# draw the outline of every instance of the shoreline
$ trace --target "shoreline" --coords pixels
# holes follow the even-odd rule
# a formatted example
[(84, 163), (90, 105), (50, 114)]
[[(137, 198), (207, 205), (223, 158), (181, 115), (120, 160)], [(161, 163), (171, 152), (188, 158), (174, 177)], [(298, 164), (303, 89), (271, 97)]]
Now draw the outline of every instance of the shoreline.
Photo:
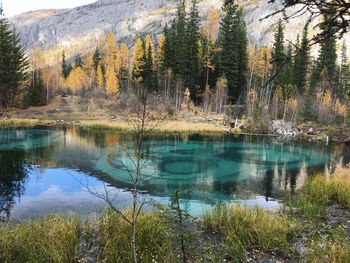
[[(165, 134), (174, 133), (185, 133), (216, 134), (214, 135), (225, 134), (255, 136), (261, 136), (281, 138), (296, 140), (326, 141), (328, 136), (329, 142), (346, 144), (350, 142), (350, 130), (345, 127), (338, 127), (334, 126), (330, 127), (319, 126), (315, 125), (318, 134), (308, 135), (304, 124), (300, 125), (302, 132), (295, 136), (282, 136), (275, 134), (267, 134), (256, 132), (249, 132), (239, 129), (232, 129), (228, 126), (224, 126), (216, 122), (191, 122), (184, 120), (172, 120), (168, 119), (160, 123), (159, 126), (152, 130), (152, 133), (161, 133)], [(132, 129), (126, 121), (120, 120), (109, 120), (105, 119), (101, 120), (95, 119), (69, 120), (42, 119), (26, 118), (0, 118), (0, 129), (21, 129), (43, 127), (55, 127), (65, 125), (71, 125), (83, 128), (97, 130), (102, 130), (121, 131), (125, 132), (132, 131)]]

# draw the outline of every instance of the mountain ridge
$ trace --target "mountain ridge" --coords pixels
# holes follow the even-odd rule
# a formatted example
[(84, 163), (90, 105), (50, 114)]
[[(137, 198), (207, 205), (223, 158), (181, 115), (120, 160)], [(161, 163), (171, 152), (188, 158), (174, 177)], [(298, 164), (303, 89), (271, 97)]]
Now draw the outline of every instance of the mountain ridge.
[[(22, 44), (29, 50), (35, 47), (46, 49), (56, 46), (61, 49), (72, 49), (71, 55), (73, 56), (95, 46), (101, 38), (109, 32), (113, 32), (116, 36), (118, 42), (126, 42), (130, 47), (135, 39), (148, 33), (154, 36), (159, 35), (165, 26), (173, 20), (179, 0), (150, 0), (146, 1), (140, 0), (100, 0), (93, 3), (70, 9), (55, 9), (32, 11), (12, 17), (10, 21), (14, 24), (21, 38)], [(274, 24), (278, 22), (279, 16), (274, 16), (264, 21), (259, 20), (280, 7), (281, 3), (268, 4), (268, 0), (239, 0), (238, 2), (244, 9), (244, 15), (247, 25), (249, 41), (254, 45), (263, 46), (269, 46), (273, 38)], [(308, 17), (305, 15), (286, 25), (286, 38), (291, 41), (295, 41), (297, 34), (301, 32)], [(211, 8), (221, 9), (223, 0), (201, 0), (199, 4), (199, 9), (202, 20), (206, 17), (207, 11)]]

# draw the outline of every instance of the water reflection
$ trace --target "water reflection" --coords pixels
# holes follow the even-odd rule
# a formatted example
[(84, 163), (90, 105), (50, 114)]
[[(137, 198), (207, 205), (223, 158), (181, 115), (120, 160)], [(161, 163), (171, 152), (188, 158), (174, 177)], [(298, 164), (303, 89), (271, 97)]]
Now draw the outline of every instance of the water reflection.
[(10, 214), (16, 202), (15, 199), (19, 199), (24, 192), (25, 188), (25, 183), (28, 174), (29, 168), (26, 163), (25, 159), (25, 152), (20, 150), (14, 151), (7, 151), (4, 153), (0, 153), (0, 221), (6, 221), (10, 218)]
[[(151, 178), (143, 187), (155, 199), (166, 204), (176, 189), (191, 189), (191, 195), (184, 197), (184, 202), (192, 214), (199, 214), (204, 207), (223, 202), (233, 202), (239, 200), (248, 205), (258, 204), (269, 208), (278, 205), (274, 200), (287, 191), (296, 192), (304, 185), (308, 175), (318, 171), (332, 170), (340, 163), (348, 163), (349, 155), (342, 145), (327, 145), (304, 142), (285, 142), (271, 138), (243, 137), (235, 138), (229, 135), (217, 136), (182, 135), (178, 136), (160, 136), (154, 135), (145, 142), (145, 153), (144, 158), (147, 164), (143, 172)], [(109, 132), (97, 132), (71, 127), (62, 129), (40, 130), (0, 131), (0, 220), (8, 220), (11, 214), (21, 217), (32, 216), (44, 211), (50, 212), (72, 210), (82, 213), (94, 211), (101, 204), (86, 192), (80, 181), (88, 180), (90, 185), (98, 189), (104, 182), (120, 190), (120, 203), (125, 205), (129, 202), (127, 190), (130, 180), (124, 164), (131, 165), (131, 161), (125, 151), (132, 146), (132, 138), (129, 134)]]

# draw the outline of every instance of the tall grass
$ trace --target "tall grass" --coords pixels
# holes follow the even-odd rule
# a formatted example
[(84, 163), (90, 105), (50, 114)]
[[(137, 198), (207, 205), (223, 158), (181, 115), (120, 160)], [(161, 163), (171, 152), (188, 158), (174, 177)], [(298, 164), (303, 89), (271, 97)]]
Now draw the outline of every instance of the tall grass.
[[(144, 213), (140, 215), (137, 227), (137, 233), (136, 237), (139, 262), (175, 262), (172, 250), (170, 238), (170, 232), (168, 226), (157, 213)], [(132, 230), (131, 226), (113, 211), (105, 211), (100, 217), (97, 223), (97, 230), (99, 237), (99, 260), (102, 262), (132, 262), (131, 234)]]
[(38, 126), (50, 126), (55, 124), (56, 122), (48, 120), (28, 119), (21, 119), (11, 118), (9, 119), (0, 119), (0, 129), (6, 129), (25, 128), (30, 128)]
[(297, 223), (289, 218), (283, 216), (271, 215), (258, 208), (250, 209), (242, 207), (238, 205), (220, 205), (215, 207), (212, 211), (205, 213), (203, 220), (204, 229), (214, 231), (224, 236), (226, 245), (226, 251), (234, 258), (235, 262), (239, 262), (243, 261), (246, 255), (246, 248), (253, 247), (257, 247), (269, 251), (279, 252), (285, 254), (293, 253), (289, 241), (294, 238), (297, 233)]
[(80, 223), (78, 218), (74, 215), (70, 215), (66, 218), (62, 216), (54, 215), (50, 215), (45, 218), (40, 220), (30, 220), (14, 225), (8, 225), (0, 227), (0, 262), (9, 263), (45, 263), (49, 262), (54, 263), (66, 263), (75, 262), (78, 253), (80, 229)]
[[(155, 127), (154, 132), (163, 133), (183, 132), (192, 133), (196, 132), (203, 133), (221, 133), (225, 130), (221, 126), (213, 123), (198, 122), (198, 123), (178, 120), (174, 121), (170, 120), (165, 120)], [(118, 121), (96, 120), (81, 120), (78, 125), (83, 126), (81, 127), (99, 130), (105, 129), (121, 131), (129, 131), (133, 128), (125, 121)], [(150, 126), (152, 126), (153, 122), (149, 122)]]
[(309, 179), (303, 192), (302, 192), (300, 197), (292, 197), (287, 201), (289, 206), (293, 207), (297, 207), (303, 214), (309, 217), (313, 217), (318, 215), (324, 212), (330, 206), (334, 205), (338, 205), (346, 209), (350, 209), (350, 168), (337, 168), (334, 174), (328, 176), (322, 175), (317, 175)]

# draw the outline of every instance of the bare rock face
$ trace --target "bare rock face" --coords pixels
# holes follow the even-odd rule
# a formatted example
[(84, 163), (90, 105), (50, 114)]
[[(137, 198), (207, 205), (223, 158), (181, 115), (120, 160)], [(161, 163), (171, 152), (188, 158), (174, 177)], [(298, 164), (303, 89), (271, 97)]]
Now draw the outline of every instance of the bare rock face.
[[(64, 49), (73, 49), (76, 54), (84, 51), (88, 47), (94, 46), (98, 40), (108, 32), (114, 32), (118, 40), (131, 44), (135, 38), (148, 33), (156, 36), (162, 32), (164, 27), (174, 19), (176, 11), (176, 6), (180, 0), (100, 0), (91, 4), (71, 9), (55, 10), (43, 10), (30, 12), (15, 16), (10, 19), (16, 27), (23, 43), (28, 49), (39, 46), (45, 49), (54, 46)], [(253, 1), (239, 0), (238, 3), (244, 7), (244, 14), (248, 29), (249, 37), (251, 43), (261, 46), (269, 45), (273, 37), (273, 25), (279, 18), (277, 16), (267, 20), (262, 21), (258, 20), (269, 14), (278, 8), (280, 4), (268, 4), (268, 0), (257, 0)], [(297, 33), (301, 31), (307, 18), (306, 16), (299, 18), (292, 23), (287, 24), (286, 29), (286, 37), (291, 40), (295, 40)], [(209, 9), (214, 7), (221, 10), (223, 0), (202, 0), (199, 4), (200, 14), (204, 20)]]
[(281, 136), (296, 136), (302, 132), (296, 127), (294, 123), (290, 122), (286, 122), (283, 120), (275, 120), (273, 121), (272, 122), (269, 131), (272, 135), (273, 134)]

